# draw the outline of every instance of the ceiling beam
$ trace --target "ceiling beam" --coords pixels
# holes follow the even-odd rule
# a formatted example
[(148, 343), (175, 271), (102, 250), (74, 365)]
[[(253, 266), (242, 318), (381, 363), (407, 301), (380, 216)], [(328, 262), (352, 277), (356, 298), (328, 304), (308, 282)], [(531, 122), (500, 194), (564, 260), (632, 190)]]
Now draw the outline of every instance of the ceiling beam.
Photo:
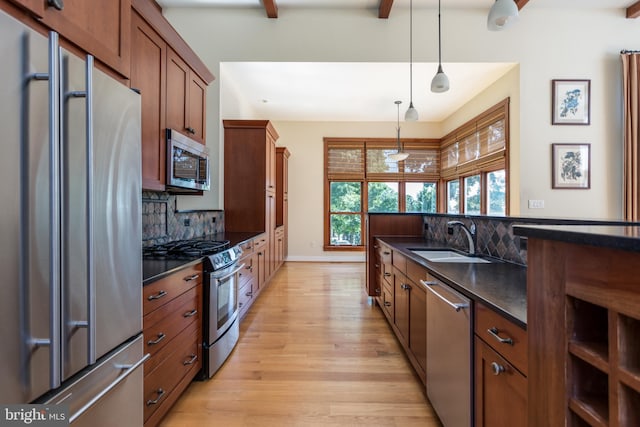
[(393, 0), (380, 0), (379, 11), (379, 16), (377, 16), (381, 19), (388, 19), (390, 14), (393, 3)]
[(640, 1), (637, 1), (626, 9), (626, 17), (632, 19), (640, 17)]
[(517, 5), (519, 10), (520, 10), (530, 1), (528, 0), (515, 0), (516, 4)]
[(278, 18), (278, 8), (276, 2), (276, 0), (263, 0), (264, 7), (269, 18)]

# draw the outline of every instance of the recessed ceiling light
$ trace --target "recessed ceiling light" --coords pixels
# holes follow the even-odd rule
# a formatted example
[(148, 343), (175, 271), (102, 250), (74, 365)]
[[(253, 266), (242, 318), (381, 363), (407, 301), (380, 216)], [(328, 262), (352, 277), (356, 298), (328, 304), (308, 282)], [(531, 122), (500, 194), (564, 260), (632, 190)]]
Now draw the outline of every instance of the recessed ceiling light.
[(263, 99), (261, 100), (263, 104), (264, 102), (265, 104), (269, 102), (267, 99)]

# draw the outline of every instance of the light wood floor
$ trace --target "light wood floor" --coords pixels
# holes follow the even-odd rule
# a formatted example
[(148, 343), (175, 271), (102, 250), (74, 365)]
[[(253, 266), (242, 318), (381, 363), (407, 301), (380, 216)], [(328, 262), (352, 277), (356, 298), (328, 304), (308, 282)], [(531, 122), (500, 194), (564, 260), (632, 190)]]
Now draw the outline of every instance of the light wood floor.
[(254, 304), (241, 324), (240, 341), (231, 356), (210, 381), (192, 383), (164, 420), (162, 427), (193, 426), (254, 426), (258, 427), (361, 426), (435, 427), (440, 425), (427, 400), (421, 383), (410, 366), (379, 308), (369, 303), (363, 291), (366, 266), (362, 263), (286, 263)]

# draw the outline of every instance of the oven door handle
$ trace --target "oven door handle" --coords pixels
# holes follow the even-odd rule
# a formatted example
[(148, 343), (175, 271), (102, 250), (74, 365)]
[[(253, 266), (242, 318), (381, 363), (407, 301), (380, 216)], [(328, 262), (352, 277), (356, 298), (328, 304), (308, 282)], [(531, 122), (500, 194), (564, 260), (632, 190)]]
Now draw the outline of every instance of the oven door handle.
[(241, 270), (244, 269), (245, 265), (244, 263), (239, 266), (235, 268), (234, 269), (234, 270), (228, 273), (223, 276), (214, 278), (217, 282), (223, 281), (232, 276)]

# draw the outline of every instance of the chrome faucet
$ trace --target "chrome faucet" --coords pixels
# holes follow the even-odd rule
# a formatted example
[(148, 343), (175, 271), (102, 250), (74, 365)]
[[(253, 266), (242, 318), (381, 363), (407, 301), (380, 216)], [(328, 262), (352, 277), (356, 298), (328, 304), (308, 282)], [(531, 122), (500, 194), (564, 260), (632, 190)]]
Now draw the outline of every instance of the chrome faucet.
[(449, 221), (447, 223), (448, 231), (451, 235), (452, 233), (453, 226), (457, 225), (460, 226), (465, 233), (468, 240), (469, 248), (469, 255), (476, 255), (476, 225), (471, 220), (471, 225), (469, 229), (465, 224), (460, 221)]

